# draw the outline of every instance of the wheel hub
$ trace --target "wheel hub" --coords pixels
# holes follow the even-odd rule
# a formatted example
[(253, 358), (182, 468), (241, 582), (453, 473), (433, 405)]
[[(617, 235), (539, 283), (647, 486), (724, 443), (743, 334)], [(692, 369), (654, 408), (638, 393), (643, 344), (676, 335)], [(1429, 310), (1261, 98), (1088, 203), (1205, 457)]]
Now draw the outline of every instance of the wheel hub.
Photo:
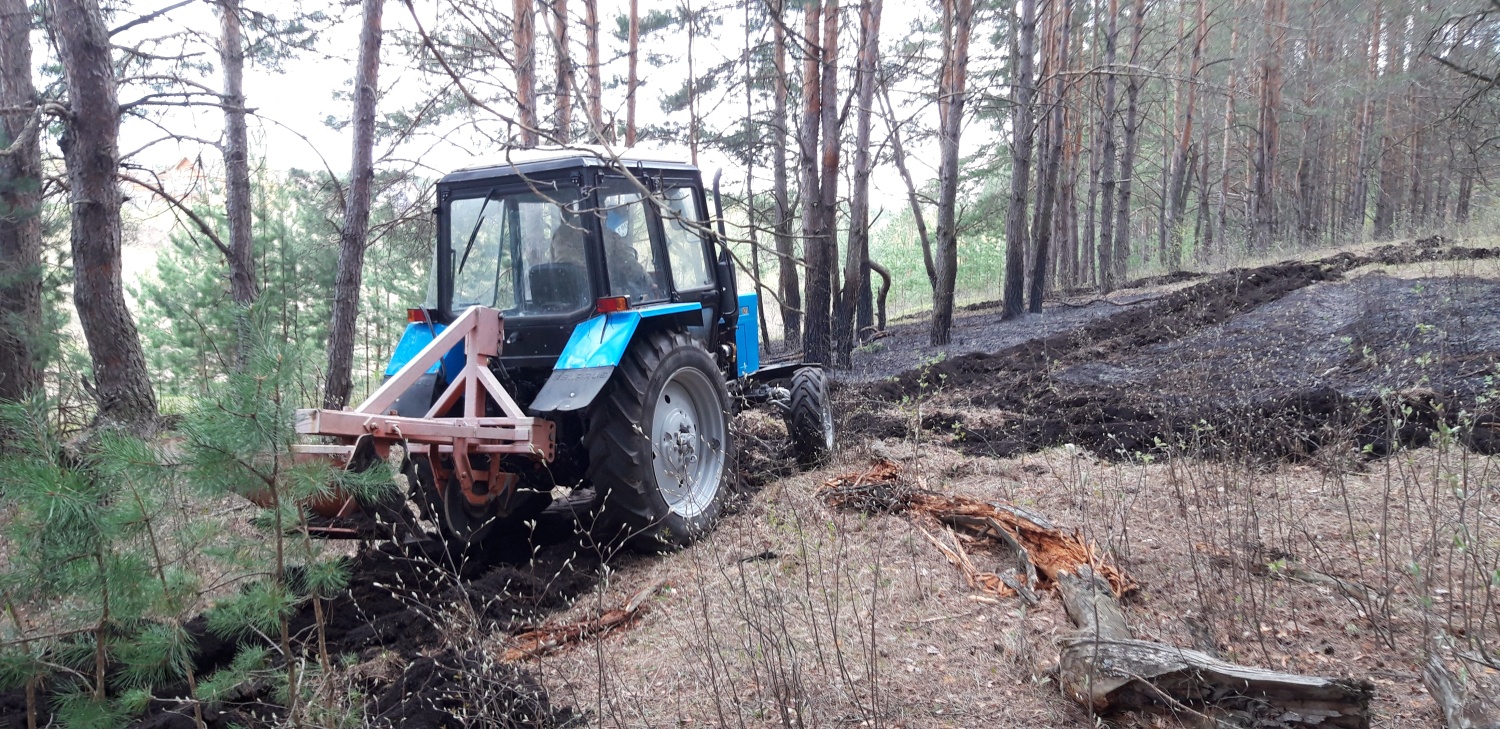
[(695, 425), (685, 421), (678, 424), (675, 430), (663, 434), (659, 448), (662, 458), (666, 460), (669, 469), (684, 476), (678, 481), (685, 480), (685, 476), (699, 460), (696, 446), (698, 441)]
[(691, 517), (703, 512), (713, 500), (722, 480), (724, 425), (712, 384), (704, 374), (695, 369), (684, 368), (672, 374), (658, 395), (652, 420), (652, 452), (656, 482), (668, 507), (680, 515)]

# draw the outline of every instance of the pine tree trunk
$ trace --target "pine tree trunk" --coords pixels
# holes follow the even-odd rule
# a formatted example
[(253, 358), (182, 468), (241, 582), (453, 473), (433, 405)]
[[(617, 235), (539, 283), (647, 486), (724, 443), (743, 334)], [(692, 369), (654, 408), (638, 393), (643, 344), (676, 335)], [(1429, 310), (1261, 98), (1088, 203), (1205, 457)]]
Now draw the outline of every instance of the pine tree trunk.
[(1116, 186), (1117, 153), (1114, 130), (1117, 107), (1116, 89), (1117, 75), (1113, 70), (1117, 56), (1119, 0), (1108, 0), (1108, 14), (1105, 41), (1105, 66), (1110, 70), (1104, 77), (1104, 106), (1097, 133), (1101, 138), (1101, 209), (1099, 219), (1100, 228), (1097, 245), (1098, 277), (1101, 294), (1109, 294), (1118, 285), (1114, 275), (1114, 217)]
[(241, 27), (239, 0), (223, 0), (222, 14), (223, 30), (220, 53), (224, 76), (225, 138), (224, 155), (226, 182), (226, 213), (228, 225), (230, 257), (229, 261), (231, 298), (238, 305), (246, 307), (255, 301), (257, 294), (254, 278), (254, 244), (252, 234), (252, 204), (249, 169), (248, 137), (243, 89), (244, 49)]
[(534, 22), (535, 14), (533, 0), (514, 0), (512, 24), (515, 59), (517, 108), (520, 127), (519, 146), (527, 149), (538, 145), (538, 111), (536, 97), (536, 70)]
[(69, 110), (60, 144), (67, 169), (71, 207), (71, 245), (74, 270), (74, 302), (90, 353), (100, 421), (117, 423), (131, 429), (150, 429), (156, 417), (156, 404), (137, 331), (126, 304), (121, 273), (121, 194), (116, 179), (119, 163), (119, 109), (108, 33), (101, 10), (94, 0), (52, 0), (50, 20), (66, 82)]
[(625, 142), (627, 147), (633, 147), (637, 140), (636, 117), (636, 100), (638, 85), (637, 69), (639, 50), (639, 23), (638, 0), (629, 0), (627, 68), (627, 100)]
[(859, 300), (868, 289), (869, 275), (867, 264), (869, 256), (869, 180), (873, 164), (869, 152), (878, 50), (879, 30), (883, 0), (860, 0), (861, 31), (856, 78), (857, 95), (854, 170), (850, 193), (850, 220), (842, 289), (834, 315), (835, 331), (835, 354), (841, 366), (848, 366), (858, 331), (857, 312)]
[(1055, 67), (1059, 71), (1053, 74), (1056, 78), (1049, 116), (1048, 144), (1042, 177), (1039, 181), (1039, 204), (1036, 229), (1038, 233), (1028, 309), (1034, 314), (1042, 311), (1051, 253), (1051, 245), (1055, 228), (1054, 215), (1059, 195), (1060, 171), (1064, 141), (1064, 98), (1066, 86), (1066, 75), (1062, 72), (1068, 65), (1069, 32), (1071, 0), (1063, 0), (1057, 11), (1060, 15), (1056, 23), (1058, 38), (1055, 44), (1057, 59)]
[(1263, 58), (1261, 69), (1260, 99), (1257, 126), (1257, 142), (1254, 158), (1254, 189), (1252, 198), (1254, 231), (1253, 241), (1256, 251), (1268, 251), (1276, 233), (1275, 190), (1275, 163), (1278, 156), (1279, 99), (1281, 84), (1281, 59), (1285, 35), (1285, 25), (1279, 21), (1285, 17), (1285, 0), (1266, 0), (1264, 7), (1264, 18), (1270, 46)]
[(684, 0), (684, 9), (686, 17), (687, 60), (687, 103), (689, 115), (688, 133), (691, 164), (696, 167), (698, 163), (698, 128), (696, 77), (694, 65), (694, 51), (695, 27), (694, 16), (690, 0)]
[(1185, 93), (1186, 97), (1180, 125), (1180, 131), (1172, 162), (1169, 204), (1165, 221), (1165, 263), (1170, 270), (1181, 269), (1183, 240), (1178, 227), (1186, 208), (1194, 168), (1189, 159), (1189, 148), (1193, 139), (1199, 77), (1202, 67), (1202, 57), (1208, 29), (1205, 0), (1199, 0), (1196, 4), (1195, 25), (1195, 40), (1192, 47)]
[(793, 213), (790, 197), (787, 165), (789, 116), (787, 106), (788, 91), (786, 57), (785, 0), (771, 0), (773, 11), (773, 61), (776, 75), (772, 126), (773, 161), (773, 194), (776, 206), (775, 239), (779, 270), (778, 286), (784, 346), (793, 346), (801, 340), (801, 295), (794, 240), (792, 233)]
[[(373, 153), (382, 25), (383, 0), (363, 0), (359, 54), (354, 87), (352, 164), (342, 227), (328, 353), (324, 408), (337, 410), (349, 404), (352, 387), (351, 369), (369, 221), (374, 173)], [(530, 129), (535, 130), (534, 118)]]
[[(1227, 92), (1224, 105), (1220, 166), (1214, 225), (1219, 246), (1227, 253), (1229, 249), (1227, 226), (1231, 152), (1233, 145), (1233, 132), (1235, 124), (1235, 105), (1238, 77), (1234, 66), (1230, 65), (1228, 72)], [(1237, 13), (1231, 28), (1230, 55), (1234, 56), (1238, 49), (1239, 23)]]
[[(804, 5), (802, 96), (802, 117), (799, 138), (799, 151), (801, 232), (806, 270), (806, 296), (804, 300), (802, 343), (805, 359), (815, 361), (809, 352), (815, 321), (819, 318), (814, 307), (820, 280), (826, 289), (830, 262), (825, 260), (824, 250), (818, 237), (822, 220), (819, 184), (818, 146), (821, 112), (819, 25), (822, 11), (821, 0), (812, 0)], [(826, 335), (827, 328), (824, 320), (823, 329), (817, 336)]]
[(572, 62), (568, 39), (569, 21), (567, 7), (567, 0), (552, 0), (556, 62), (555, 67), (555, 110), (556, 144), (568, 144), (571, 140), (572, 112)]
[(1012, 174), (1006, 224), (1006, 264), (1002, 318), (1009, 319), (1019, 316), (1024, 310), (1025, 257), (1028, 244), (1028, 188), (1030, 177), (1033, 138), (1035, 133), (1033, 104), (1034, 88), (1033, 60), (1037, 18), (1036, 0), (1020, 0), (1020, 20), (1014, 27), (1014, 57), (1016, 61), (1011, 148), (1012, 160)]
[(585, 41), (588, 60), (588, 113), (592, 140), (596, 142), (613, 139), (612, 130), (606, 131), (603, 118), (600, 43), (599, 37), (600, 23), (598, 9), (598, 0), (583, 0), (585, 11)]
[[(1398, 210), (1400, 206), (1397, 139), (1396, 132), (1397, 117), (1394, 103), (1388, 96), (1385, 105), (1382, 135), (1380, 143), (1380, 165), (1378, 173), (1375, 214), (1373, 224), (1373, 238), (1378, 241), (1391, 240), (1394, 236), (1394, 228)], [(1403, 71), (1405, 45), (1402, 41), (1401, 30), (1406, 26), (1406, 16), (1396, 16), (1395, 22), (1387, 24), (1386, 43), (1387, 63), (1383, 77), (1399, 76)]]
[[(746, 224), (750, 236), (751, 269), (755, 294), (763, 300), (764, 296), (763, 272), (760, 253), (761, 245), (759, 238), (758, 211), (755, 187), (755, 159), (751, 155), (746, 166), (745, 190)], [(747, 33), (744, 46), (746, 119), (747, 131), (759, 133), (755, 131), (754, 88), (755, 64), (751, 49), (750, 37)], [(757, 307), (759, 331), (762, 337), (769, 337), (769, 329), (766, 313), (766, 303)], [(750, 29), (752, 21), (752, 6), (761, 4), (753, 0), (744, 0), (745, 27)]]
[(821, 48), (821, 78), (818, 85), (821, 129), (820, 177), (817, 204), (808, 214), (816, 219), (814, 233), (805, 243), (808, 247), (808, 288), (804, 337), (804, 355), (809, 362), (832, 362), (832, 332), (831, 309), (837, 271), (837, 249), (835, 231), (840, 140), (840, 122), (837, 88), (837, 48), (839, 29), (838, 0), (823, 0), (823, 40)]
[(1370, 159), (1370, 140), (1373, 124), (1374, 105), (1373, 88), (1378, 77), (1382, 6), (1377, 2), (1372, 12), (1373, 18), (1371, 31), (1366, 50), (1367, 65), (1366, 82), (1368, 87), (1361, 99), (1353, 163), (1353, 176), (1345, 202), (1344, 221), (1343, 227), (1347, 236), (1351, 229), (1354, 242), (1362, 241), (1368, 206), (1368, 186)]
[(1471, 163), (1466, 163), (1461, 170), (1455, 206), (1455, 221), (1461, 224), (1465, 224), (1469, 222), (1471, 214), (1471, 202), (1475, 176)]
[(8, 154), (0, 156), (0, 401), (20, 401), (42, 386), (41, 356), (42, 316), (42, 244), (41, 193), (42, 167), (37, 93), (32, 78), (30, 37), (31, 12), (24, 0), (0, 0), (0, 110), (0, 146), (11, 148)]
[(946, 55), (939, 85), (939, 192), (934, 263), (937, 280), (929, 341), (932, 346), (946, 345), (950, 342), (957, 269), (957, 219), (956, 210), (959, 166), (959, 148), (966, 83), (970, 29), (973, 14), (972, 0), (943, 0), (945, 20), (951, 30), (952, 43), (946, 46)]
[(1137, 138), (1140, 124), (1139, 115), (1139, 98), (1143, 83), (1142, 77), (1133, 70), (1138, 66), (1143, 41), (1145, 4), (1144, 0), (1135, 0), (1132, 10), (1132, 45), (1129, 63), (1133, 69), (1126, 90), (1126, 114), (1123, 131), (1123, 147), (1121, 152), (1118, 189), (1119, 199), (1117, 204), (1112, 259), (1114, 267), (1114, 280), (1121, 285), (1127, 280), (1128, 264), (1131, 248), (1130, 214)]

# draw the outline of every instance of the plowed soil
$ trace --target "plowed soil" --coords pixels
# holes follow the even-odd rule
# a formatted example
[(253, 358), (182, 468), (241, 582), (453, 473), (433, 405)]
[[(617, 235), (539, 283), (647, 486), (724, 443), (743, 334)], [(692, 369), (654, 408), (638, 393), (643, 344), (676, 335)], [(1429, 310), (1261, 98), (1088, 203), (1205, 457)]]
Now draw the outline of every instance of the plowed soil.
[(1331, 444), (1380, 456), (1397, 443), (1421, 445), (1441, 428), (1450, 426), (1476, 450), (1492, 453), (1499, 444), (1492, 407), (1482, 395), (1494, 385), (1493, 363), (1500, 360), (1500, 306), (1500, 282), (1458, 275), (1397, 278), (1370, 271), (1369, 267), (1496, 258), (1496, 249), (1415, 245), (1382, 247), (1364, 255), (1345, 253), (1312, 262), (1290, 262), (1232, 271), (1092, 319), (1068, 331), (1049, 332), (1000, 349), (935, 360), (870, 385), (844, 389), (845, 429), (878, 437), (905, 437), (922, 430), (948, 438), (965, 451), (1005, 457), (1071, 442), (1109, 459), (1186, 448), (1211, 456), (1300, 460)]

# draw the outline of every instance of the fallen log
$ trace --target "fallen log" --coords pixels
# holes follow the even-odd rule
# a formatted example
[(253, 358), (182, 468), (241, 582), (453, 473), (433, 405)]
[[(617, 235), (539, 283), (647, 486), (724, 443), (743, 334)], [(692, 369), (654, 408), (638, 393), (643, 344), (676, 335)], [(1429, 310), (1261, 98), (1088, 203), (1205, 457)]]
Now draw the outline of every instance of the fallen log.
[(1493, 698), (1486, 700), (1481, 692), (1474, 691), (1451, 670), (1442, 656), (1443, 648), (1441, 641), (1434, 640), (1423, 672), (1423, 682), (1443, 713), (1445, 729), (1500, 729), (1500, 715), (1492, 713), (1483, 703), (1495, 703)]
[(516, 661), (549, 653), (569, 644), (581, 642), (595, 636), (601, 635), (633, 621), (639, 616), (645, 601), (665, 585), (664, 579), (658, 579), (633, 595), (623, 606), (605, 612), (592, 619), (567, 624), (541, 627), (515, 636), (511, 646), (501, 655), (504, 661)]
[(1059, 679), (1065, 695), (1095, 712), (1106, 713), (1135, 710), (1162, 710), (1199, 715), (1220, 725), (1258, 727), (1367, 729), (1370, 725), (1369, 705), (1375, 691), (1371, 682), (1298, 675), (1228, 663), (1202, 652), (1134, 639), (1110, 584), (1085, 565), (1055, 578), (1067, 614), (1078, 630), (1061, 641)]

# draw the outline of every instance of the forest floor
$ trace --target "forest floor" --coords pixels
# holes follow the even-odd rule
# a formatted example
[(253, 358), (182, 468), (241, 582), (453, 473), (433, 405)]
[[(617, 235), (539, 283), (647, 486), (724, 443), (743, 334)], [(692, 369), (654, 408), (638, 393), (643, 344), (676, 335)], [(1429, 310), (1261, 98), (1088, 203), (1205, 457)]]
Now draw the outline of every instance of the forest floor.
[[(833, 374), (841, 449), (823, 469), (794, 473), (779, 419), (755, 411), (738, 416), (743, 493), (715, 533), (674, 555), (606, 554), (564, 514), (550, 513), (510, 557), (493, 566), (451, 565), (435, 551), (368, 543), (352, 554), (350, 589), (324, 605), (328, 648), (342, 659), (329, 680), (370, 726), (708, 726), (1084, 727), (1097, 721), (1056, 686), (1057, 640), (1072, 630), (1058, 600), (1048, 592), (1035, 607), (975, 591), (931, 543), (930, 526), (897, 515), (856, 513), (828, 507), (818, 490), (827, 480), (888, 459), (911, 486), (1027, 507), (1094, 543), (1141, 586), (1124, 601), (1136, 637), (1282, 671), (1369, 680), (1375, 687), (1372, 727), (1434, 726), (1442, 719), (1421, 678), (1430, 636), (1444, 634), (1462, 656), (1500, 655), (1500, 425), (1494, 407), (1500, 384), (1500, 249), (1427, 240), (1213, 274), (1149, 281), (1096, 302), (1084, 296), (1005, 323), (994, 306), (971, 307), (956, 317), (952, 346), (926, 348), (926, 322), (908, 319), (856, 354), (853, 369)], [(603, 636), (513, 661), (517, 633), (539, 626), (585, 623), (631, 602), (639, 607)], [(263, 685), (210, 712), (211, 725), (266, 725), (282, 715)], [(1198, 726), (1195, 716), (1163, 714), (1109, 716), (1104, 722), (1121, 727)], [(200, 675), (227, 664), (238, 648), (202, 633), (197, 663)], [(1365, 586), (1366, 601), (1293, 577), (1303, 568)], [(1500, 673), (1473, 661), (1459, 666), (1481, 694), (1500, 695)], [(193, 726), (182, 704), (162, 701), (142, 726)], [(0, 696), (0, 727), (22, 726), (12, 694)], [(1011, 559), (974, 544), (971, 556), (986, 571)], [(292, 628), (311, 631), (314, 615), (303, 609)]]

